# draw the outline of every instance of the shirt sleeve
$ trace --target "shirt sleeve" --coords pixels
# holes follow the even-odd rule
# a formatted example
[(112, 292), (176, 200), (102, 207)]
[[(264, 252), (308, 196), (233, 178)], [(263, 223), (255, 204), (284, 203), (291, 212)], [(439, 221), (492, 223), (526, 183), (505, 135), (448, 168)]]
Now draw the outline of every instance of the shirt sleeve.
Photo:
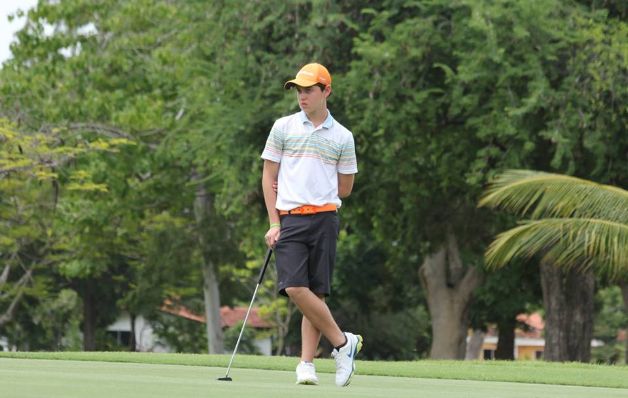
[(339, 173), (344, 174), (356, 174), (358, 171), (357, 164), (357, 160), (355, 150), (354, 139), (352, 135), (349, 135), (347, 139), (345, 140), (341, 149), (341, 152), (337, 168)]
[(277, 123), (272, 128), (267, 139), (261, 158), (265, 160), (269, 160), (278, 163), (280, 163), (283, 152), (284, 142), (284, 135), (281, 129), (278, 128)]

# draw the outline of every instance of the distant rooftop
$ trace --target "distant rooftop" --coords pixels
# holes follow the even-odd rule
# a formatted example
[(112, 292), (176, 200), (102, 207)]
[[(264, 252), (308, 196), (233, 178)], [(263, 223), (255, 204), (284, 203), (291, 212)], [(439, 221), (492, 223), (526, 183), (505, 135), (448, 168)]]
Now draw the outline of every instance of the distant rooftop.
[[(161, 311), (180, 317), (202, 323), (206, 322), (205, 314), (198, 314), (193, 312), (179, 303), (176, 303), (170, 300), (166, 300), (162, 306)], [(248, 307), (234, 307), (224, 306), (220, 308), (221, 323), (222, 327), (231, 327), (244, 320)], [(271, 328), (272, 326), (269, 322), (263, 319), (259, 314), (259, 308), (253, 306), (246, 325), (256, 328)]]

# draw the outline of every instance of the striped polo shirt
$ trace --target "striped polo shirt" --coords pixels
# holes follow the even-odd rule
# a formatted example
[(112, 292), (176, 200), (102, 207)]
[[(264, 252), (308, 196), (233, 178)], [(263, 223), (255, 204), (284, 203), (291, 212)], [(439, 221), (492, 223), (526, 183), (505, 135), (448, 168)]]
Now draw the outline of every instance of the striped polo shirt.
[(338, 195), (338, 174), (354, 174), (358, 172), (353, 135), (350, 131), (335, 120), (329, 111), (326, 120), (319, 126), (315, 128), (304, 112), (300, 112), (278, 119), (272, 127), (262, 154), (262, 159), (280, 163), (276, 208), (280, 210), (290, 210), (303, 205), (314, 205), (318, 206), (331, 203), (341, 206), (341, 201)]

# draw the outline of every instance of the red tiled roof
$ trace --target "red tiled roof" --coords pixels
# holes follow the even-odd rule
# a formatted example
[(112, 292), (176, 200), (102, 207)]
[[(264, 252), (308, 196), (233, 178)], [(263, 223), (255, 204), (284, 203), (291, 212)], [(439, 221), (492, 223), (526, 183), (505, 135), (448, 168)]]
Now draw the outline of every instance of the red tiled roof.
[[(239, 322), (244, 320), (248, 307), (236, 307), (232, 308), (224, 305), (221, 309), (221, 318), (223, 325), (229, 327), (233, 326)], [(246, 324), (258, 328), (269, 328), (272, 326), (268, 322), (262, 319), (259, 315), (258, 308), (253, 307)]]
[[(162, 311), (176, 316), (202, 323), (206, 322), (205, 316), (194, 313), (184, 306), (174, 303), (170, 300), (165, 300), (161, 308)], [(232, 308), (224, 305), (220, 310), (221, 322), (221, 327), (231, 327), (244, 320), (248, 307), (236, 307)], [(247, 323), (247, 325), (256, 328), (270, 328), (271, 324), (260, 317), (258, 308), (252, 307)]]
[(517, 337), (538, 338), (542, 338), (544, 329), (544, 321), (540, 313), (535, 312), (531, 314), (520, 314), (515, 318), (519, 321), (527, 326), (523, 330), (519, 328), (515, 329), (515, 334)]
[(530, 314), (520, 314), (516, 317), (517, 321), (521, 322), (534, 329), (540, 331), (544, 330), (544, 321), (541, 315), (537, 312)]

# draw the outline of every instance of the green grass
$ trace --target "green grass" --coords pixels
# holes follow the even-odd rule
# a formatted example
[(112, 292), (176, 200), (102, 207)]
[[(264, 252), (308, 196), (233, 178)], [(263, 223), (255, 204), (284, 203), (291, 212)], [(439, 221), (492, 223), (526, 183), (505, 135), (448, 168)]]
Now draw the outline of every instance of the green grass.
[[(556, 363), (537, 361), (516, 361), (512, 362), (492, 361), (440, 361), (425, 360), (421, 361), (359, 361), (359, 374), (368, 375), (422, 378), (517, 382), (526, 383), (622, 388), (628, 388), (628, 366), (616, 366), (575, 363)], [(46, 359), (89, 361), (164, 364), (226, 368), (231, 355), (166, 354), (146, 353), (112, 352), (0, 352), (0, 358)], [(297, 360), (292, 357), (271, 357), (244, 355), (237, 355), (234, 361), (233, 368), (293, 371)], [(333, 360), (329, 359), (316, 360), (318, 372), (327, 373), (335, 372)]]
[(237, 355), (231, 372), (234, 382), (220, 382), (215, 379), (224, 376), (229, 356), (100, 352), (96, 353), (79, 352), (69, 353), (32, 352), (28, 353), (0, 353), (0, 396), (13, 398), (44, 397), (134, 398), (141, 397), (277, 397), (312, 396), (329, 398), (340, 397), (383, 397), (387, 398), (434, 397), (485, 397), (489, 396), (509, 398), (552, 397), (578, 398), (593, 397), (628, 397), (628, 367), (570, 363), (520, 362), (417, 361), (412, 362), (358, 361), (358, 372), (349, 388), (341, 389), (334, 386), (333, 364), (332, 360), (316, 360), (321, 385), (314, 387), (294, 386), (294, 369), (297, 358)]

